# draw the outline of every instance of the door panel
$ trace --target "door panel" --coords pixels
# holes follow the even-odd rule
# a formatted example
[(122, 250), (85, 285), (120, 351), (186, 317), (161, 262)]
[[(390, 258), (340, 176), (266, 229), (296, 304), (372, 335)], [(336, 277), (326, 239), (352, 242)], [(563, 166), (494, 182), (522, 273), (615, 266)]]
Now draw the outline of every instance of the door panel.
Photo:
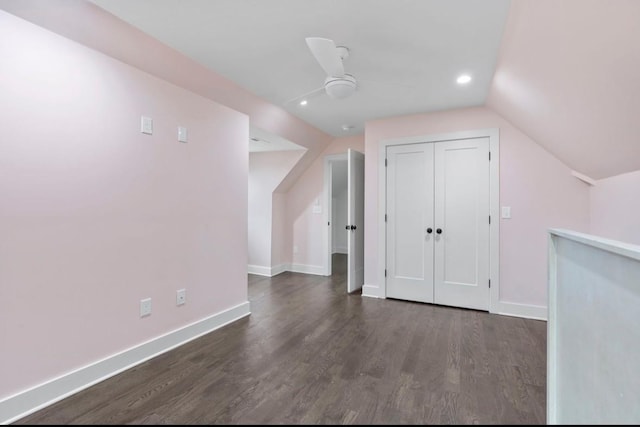
[(489, 309), (489, 290), (488, 286), (489, 272), (489, 145), (488, 137), (464, 140), (439, 142), (435, 144), (435, 226), (443, 231), (435, 236), (434, 286), (434, 303), (485, 310)]
[(387, 297), (426, 302), (433, 302), (433, 235), (426, 232), (427, 228), (433, 228), (433, 145), (425, 143), (387, 147), (387, 166), (387, 272), (386, 293)]
[(364, 154), (350, 149), (348, 151), (348, 190), (347, 205), (348, 224), (353, 228), (348, 233), (347, 243), (348, 250), (347, 291), (352, 292), (363, 287), (364, 279)]

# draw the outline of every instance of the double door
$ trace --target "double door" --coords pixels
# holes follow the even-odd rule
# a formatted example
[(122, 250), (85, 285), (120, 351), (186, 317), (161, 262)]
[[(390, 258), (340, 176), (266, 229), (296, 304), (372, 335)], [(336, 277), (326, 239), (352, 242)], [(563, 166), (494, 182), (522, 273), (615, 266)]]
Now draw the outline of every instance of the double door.
[(388, 146), (386, 152), (387, 217), (386, 238), (386, 296), (392, 298), (485, 310), (489, 310), (489, 229), (490, 225), (489, 184), (489, 138), (473, 138), (459, 140)]

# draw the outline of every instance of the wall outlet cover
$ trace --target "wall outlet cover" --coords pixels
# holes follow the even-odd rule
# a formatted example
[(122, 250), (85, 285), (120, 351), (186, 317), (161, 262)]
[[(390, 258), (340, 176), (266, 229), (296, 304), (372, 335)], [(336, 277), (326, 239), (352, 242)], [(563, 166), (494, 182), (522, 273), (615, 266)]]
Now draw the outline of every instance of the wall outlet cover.
[(176, 291), (176, 305), (178, 306), (182, 305), (186, 303), (186, 289), (181, 289)]
[(140, 300), (140, 317), (145, 317), (150, 315), (152, 310), (151, 298), (148, 298)]

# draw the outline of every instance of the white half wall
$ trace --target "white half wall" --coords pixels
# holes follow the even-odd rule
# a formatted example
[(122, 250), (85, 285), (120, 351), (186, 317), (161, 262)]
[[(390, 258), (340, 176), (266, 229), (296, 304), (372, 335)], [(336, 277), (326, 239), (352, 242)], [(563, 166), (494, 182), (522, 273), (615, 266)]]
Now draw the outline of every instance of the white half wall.
[(550, 230), (549, 247), (549, 321), (547, 331), (547, 423), (554, 424), (621, 425), (619, 424), (640, 424), (640, 406), (637, 399), (640, 393), (640, 328), (640, 246), (565, 230)]

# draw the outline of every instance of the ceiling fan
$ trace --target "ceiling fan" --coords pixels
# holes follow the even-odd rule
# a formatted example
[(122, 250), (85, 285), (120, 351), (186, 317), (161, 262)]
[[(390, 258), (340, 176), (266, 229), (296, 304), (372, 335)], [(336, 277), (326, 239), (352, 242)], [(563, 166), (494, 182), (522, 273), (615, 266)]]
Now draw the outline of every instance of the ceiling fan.
[(323, 91), (332, 98), (337, 99), (343, 99), (352, 95), (356, 90), (358, 85), (354, 76), (345, 72), (343, 63), (349, 56), (349, 49), (344, 46), (336, 46), (333, 40), (325, 38), (315, 37), (307, 37), (305, 40), (312, 54), (323, 69), (327, 75), (323, 86), (286, 102), (297, 100), (304, 100)]

